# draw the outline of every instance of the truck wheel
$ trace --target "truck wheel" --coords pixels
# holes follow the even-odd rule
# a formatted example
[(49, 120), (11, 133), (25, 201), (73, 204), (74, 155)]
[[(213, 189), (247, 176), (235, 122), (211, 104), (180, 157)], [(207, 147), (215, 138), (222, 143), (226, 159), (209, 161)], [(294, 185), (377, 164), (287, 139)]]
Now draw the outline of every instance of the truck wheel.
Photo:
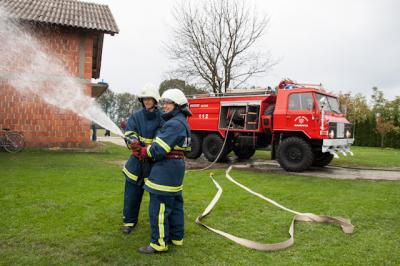
[(250, 146), (242, 146), (238, 145), (240, 146), (233, 146), (233, 150), (235, 154), (238, 158), (242, 160), (246, 160), (252, 157), (254, 154), (256, 150), (254, 147)]
[(327, 165), (331, 162), (334, 157), (332, 154), (328, 153), (327, 153), (318, 152), (314, 153), (314, 160), (312, 164), (313, 166), (322, 167), (326, 166)]
[[(210, 162), (214, 162), (220, 152), (223, 145), (224, 141), (219, 135), (212, 133), (214, 134), (210, 134), (205, 137), (203, 142), (202, 149), (205, 156)], [(229, 143), (226, 143), (226, 144), (218, 160), (218, 162), (226, 160), (228, 154), (230, 149), (229, 148)]]
[(185, 152), (185, 157), (189, 158), (190, 159), (197, 159), (202, 153), (202, 145), (203, 139), (201, 135), (191, 132), (191, 151), (187, 152)]
[(311, 147), (307, 142), (300, 138), (296, 137), (288, 137), (281, 142), (278, 147), (277, 154), (277, 160), (279, 163), (285, 170), (295, 172), (300, 172), (305, 170), (309, 168), (312, 164), (314, 159), (314, 155), (312, 151)]

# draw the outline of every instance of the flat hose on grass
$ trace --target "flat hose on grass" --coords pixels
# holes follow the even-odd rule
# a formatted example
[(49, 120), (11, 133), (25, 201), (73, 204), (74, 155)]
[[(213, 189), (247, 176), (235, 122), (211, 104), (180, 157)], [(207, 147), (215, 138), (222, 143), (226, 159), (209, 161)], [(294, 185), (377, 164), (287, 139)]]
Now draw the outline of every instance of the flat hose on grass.
[(209, 215), (217, 203), (223, 192), (222, 188), (214, 178), (212, 173), (209, 175), (218, 191), (212, 200), (201, 215), (196, 218), (196, 223), (203, 226), (211, 231), (224, 237), (236, 243), (245, 247), (262, 251), (273, 251), (285, 249), (293, 245), (294, 243), (294, 230), (296, 221), (316, 222), (323, 223), (336, 224), (340, 225), (343, 232), (350, 235), (354, 230), (354, 226), (352, 225), (350, 220), (340, 217), (334, 217), (323, 215), (316, 215), (312, 213), (303, 213), (292, 210), (281, 205), (273, 200), (266, 197), (261, 194), (254, 191), (233, 179), (229, 174), (233, 167), (242, 168), (247, 166), (245, 165), (237, 165), (235, 166), (230, 166), (226, 171), (225, 175), (227, 179), (248, 192), (268, 202), (281, 209), (294, 214), (294, 215), (289, 228), (289, 232), (290, 238), (282, 242), (269, 244), (257, 242), (235, 236), (220, 230), (213, 228), (202, 223), (202, 219)]

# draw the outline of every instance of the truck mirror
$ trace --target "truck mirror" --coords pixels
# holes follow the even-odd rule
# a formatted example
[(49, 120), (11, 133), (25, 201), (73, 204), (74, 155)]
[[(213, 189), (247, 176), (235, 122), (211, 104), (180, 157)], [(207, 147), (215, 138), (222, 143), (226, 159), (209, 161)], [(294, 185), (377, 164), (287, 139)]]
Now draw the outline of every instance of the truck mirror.
[(322, 98), (319, 102), (320, 108), (322, 110), (326, 109), (327, 101), (326, 97)]

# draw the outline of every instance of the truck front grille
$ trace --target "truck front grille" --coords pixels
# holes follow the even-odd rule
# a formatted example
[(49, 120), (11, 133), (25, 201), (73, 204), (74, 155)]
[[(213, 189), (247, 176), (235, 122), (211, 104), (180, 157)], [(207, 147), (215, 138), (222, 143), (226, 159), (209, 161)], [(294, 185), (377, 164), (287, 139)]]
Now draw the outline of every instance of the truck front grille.
[(342, 138), (347, 138), (346, 134), (346, 130), (350, 132), (351, 132), (351, 124), (339, 123), (334, 122), (330, 122), (329, 125), (329, 131), (327, 132), (332, 132), (332, 130), (334, 134), (333, 138), (337, 139)]
[(344, 138), (345, 136), (345, 128), (344, 123), (337, 123), (336, 134), (336, 138)]

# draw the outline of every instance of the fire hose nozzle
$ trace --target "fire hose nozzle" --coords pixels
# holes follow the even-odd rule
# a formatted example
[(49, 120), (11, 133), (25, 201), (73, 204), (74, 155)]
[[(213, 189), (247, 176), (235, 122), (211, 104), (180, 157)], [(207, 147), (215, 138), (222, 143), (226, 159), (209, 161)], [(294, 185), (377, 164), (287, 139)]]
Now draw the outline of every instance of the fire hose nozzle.
[(125, 142), (129, 145), (135, 142), (139, 142), (138, 139), (134, 138), (126, 137), (122, 138), (126, 141)]
[(125, 137), (123, 138), (128, 145), (133, 143), (135, 140), (128, 137)]

